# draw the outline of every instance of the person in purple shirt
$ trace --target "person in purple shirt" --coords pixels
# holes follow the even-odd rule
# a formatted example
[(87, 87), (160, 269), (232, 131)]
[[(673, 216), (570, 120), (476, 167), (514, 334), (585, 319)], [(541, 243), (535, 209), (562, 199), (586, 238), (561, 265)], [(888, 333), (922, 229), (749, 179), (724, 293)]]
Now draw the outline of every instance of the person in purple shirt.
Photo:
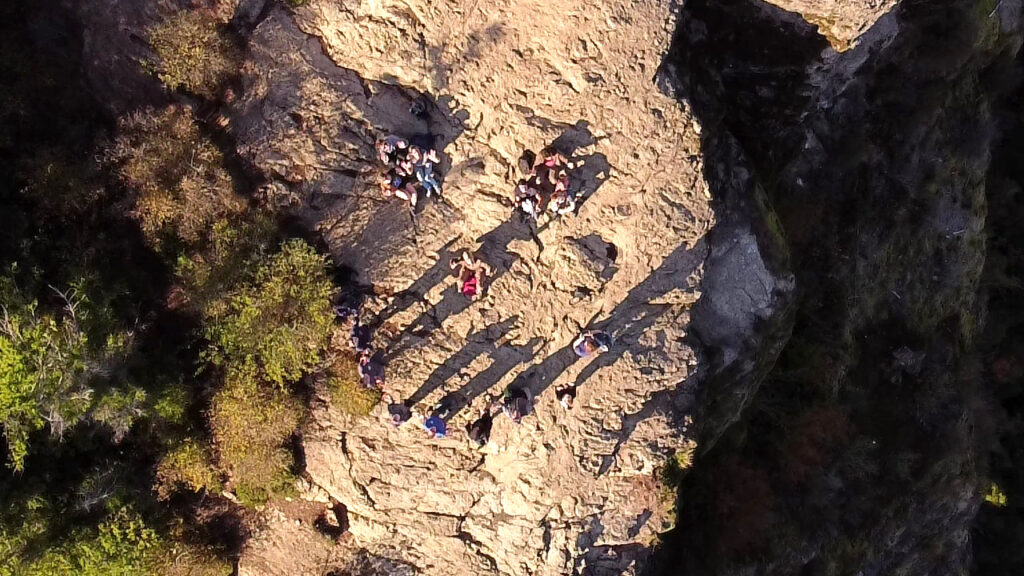
[(583, 333), (573, 342), (573, 349), (576, 355), (581, 358), (585, 358), (608, 351), (614, 343), (613, 337), (606, 332), (599, 330), (592, 330)]

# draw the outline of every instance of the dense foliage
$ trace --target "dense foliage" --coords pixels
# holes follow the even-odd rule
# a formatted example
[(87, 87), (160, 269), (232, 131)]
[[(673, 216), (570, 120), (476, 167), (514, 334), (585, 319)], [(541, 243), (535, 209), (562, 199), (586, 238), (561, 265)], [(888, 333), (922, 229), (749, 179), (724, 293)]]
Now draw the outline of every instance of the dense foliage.
[[(307, 409), (299, 393), (307, 375), (322, 371), (333, 322), (330, 300), (334, 292), (324, 257), (303, 241), (283, 239), (274, 213), (254, 200), (246, 180), (229, 168), (223, 147), (194, 112), (205, 105), (192, 97), (215, 98), (238, 68), (240, 51), (224, 30), (225, 15), (194, 10), (168, 14), (147, 37), (156, 55), (150, 67), (168, 87), (191, 95), (176, 102), (141, 102), (136, 112), (113, 119), (91, 98), (81, 75), (81, 34), (55, 1), (0, 7), (0, 119), (0, 421), (6, 465), (0, 475), (0, 575), (227, 575), (244, 534), (245, 511), (294, 490), (295, 460), (289, 444)], [(60, 30), (58, 46), (48, 35), (32, 35), (41, 21)]]

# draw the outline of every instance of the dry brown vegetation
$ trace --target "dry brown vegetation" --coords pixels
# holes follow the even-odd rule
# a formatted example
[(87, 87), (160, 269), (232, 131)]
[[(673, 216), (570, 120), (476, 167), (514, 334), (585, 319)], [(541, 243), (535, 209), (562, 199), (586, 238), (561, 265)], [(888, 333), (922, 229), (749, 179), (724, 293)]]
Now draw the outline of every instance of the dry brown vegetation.
[(133, 212), (148, 240), (155, 246), (161, 246), (171, 238), (193, 245), (203, 239), (215, 221), (244, 210), (246, 203), (234, 194), (230, 176), (224, 167), (224, 159), (219, 150), (201, 134), (189, 108), (173, 106), (160, 111), (149, 109), (130, 114), (120, 122), (119, 135), (108, 151), (108, 160), (116, 165), (118, 175), (132, 192)]
[(346, 413), (357, 416), (366, 416), (381, 401), (381, 393), (376, 390), (371, 390), (362, 386), (358, 376), (355, 358), (350, 354), (344, 354), (337, 357), (332, 363), (328, 371), (327, 386), (332, 406)]

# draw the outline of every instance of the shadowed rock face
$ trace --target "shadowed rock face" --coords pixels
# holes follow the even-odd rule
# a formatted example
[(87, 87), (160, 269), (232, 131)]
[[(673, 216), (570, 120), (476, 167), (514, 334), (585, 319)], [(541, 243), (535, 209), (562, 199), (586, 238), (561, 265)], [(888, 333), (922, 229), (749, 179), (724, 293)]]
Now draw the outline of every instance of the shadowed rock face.
[[(757, 181), (778, 221), (798, 288), (791, 337), (767, 350), (782, 350), (766, 377), (724, 369), (711, 375), (701, 407), (740, 416), (721, 437), (714, 418), (705, 418), (704, 448), (684, 486), (678, 532), (666, 548), (665, 573), (938, 574), (967, 572), (972, 564), (968, 530), (980, 500), (976, 463), (975, 406), (986, 393), (973, 358), (984, 302), (979, 282), (986, 255), (986, 180), (996, 132), (992, 110), (1004, 97), (1008, 83), (995, 80), (1020, 49), (1019, 3), (907, 2), (874, 24), (856, 48), (843, 54), (808, 49), (815, 40), (793, 16), (761, 2), (693, 2), (684, 7), (669, 66), (704, 127), (705, 173), (724, 165)], [(740, 342), (719, 328), (728, 315), (713, 308), (703, 313), (704, 299), (694, 312), (695, 325), (726, 365)], [(764, 33), (739, 44), (728, 41), (752, 30)], [(714, 392), (721, 390), (747, 391), (731, 400)], [(704, 287), (716, 274), (709, 260)], [(731, 262), (719, 264), (727, 277)], [(709, 306), (718, 291), (708, 289)], [(701, 330), (706, 317), (712, 330)]]

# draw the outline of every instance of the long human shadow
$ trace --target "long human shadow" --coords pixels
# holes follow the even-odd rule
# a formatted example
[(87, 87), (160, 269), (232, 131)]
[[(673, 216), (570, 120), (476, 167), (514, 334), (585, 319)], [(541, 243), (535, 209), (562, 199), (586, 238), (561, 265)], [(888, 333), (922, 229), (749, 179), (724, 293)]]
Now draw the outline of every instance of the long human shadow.
[[(597, 371), (618, 361), (628, 350), (634, 353), (641, 351), (639, 339), (672, 305), (651, 302), (680, 287), (678, 280), (687, 278), (701, 263), (701, 258), (690, 250), (685, 244), (681, 244), (642, 282), (634, 287), (620, 303), (603, 319), (589, 323), (585, 330), (595, 329), (607, 331), (616, 339), (612, 349), (591, 360), (575, 380), (573, 386), (581, 386)], [(529, 388), (536, 398), (555, 382), (578, 359), (570, 344), (548, 356), (545, 360), (520, 374), (513, 383), (514, 387)]]
[(464, 347), (450, 356), (432, 372), (425, 381), (408, 399), (409, 404), (418, 403), (451, 378), (469, 366), (478, 357), (493, 348), (493, 343), (505, 336), (517, 325), (519, 318), (514, 316), (501, 322), (484, 327), (468, 336)]
[[(518, 240), (533, 240), (543, 251), (543, 245), (537, 236), (532, 223), (514, 216), (479, 238), (480, 248), (476, 254), (493, 267), (493, 274), (486, 280), (484, 289), (489, 291), (495, 282), (510, 270), (519, 259), (519, 255), (508, 250), (512, 242)], [(447, 319), (468, 309), (475, 301), (460, 293), (453, 277), (451, 284), (443, 292), (440, 301), (423, 312), (406, 327), (399, 338), (388, 347), (388, 356), (395, 356), (410, 347), (413, 337), (423, 337), (441, 327)], [(414, 284), (426, 289), (414, 293), (422, 295), (447, 278), (454, 276), (449, 269), (449, 260), (458, 254), (446, 250), (426, 275)]]

